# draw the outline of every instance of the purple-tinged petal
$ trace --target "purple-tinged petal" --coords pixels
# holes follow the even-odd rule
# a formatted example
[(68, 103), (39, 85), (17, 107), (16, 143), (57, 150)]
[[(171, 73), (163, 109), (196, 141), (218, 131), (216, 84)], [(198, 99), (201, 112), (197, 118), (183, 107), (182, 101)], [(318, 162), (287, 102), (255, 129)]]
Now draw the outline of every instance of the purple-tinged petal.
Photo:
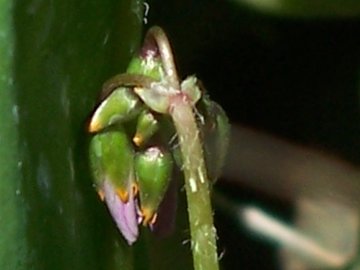
[(117, 195), (113, 186), (109, 181), (105, 180), (103, 184), (103, 188), (105, 197), (105, 201), (110, 212), (118, 228), (124, 237), (127, 241), (129, 245), (132, 245), (137, 239), (139, 233), (138, 226), (138, 222), (135, 201), (133, 193), (131, 191), (130, 194), (129, 199), (127, 203), (123, 203)]
[[(137, 202), (132, 191), (132, 189), (129, 194), (129, 200), (127, 204), (125, 204), (124, 211), (125, 209), (124, 216), (125, 220), (129, 230), (137, 237), (139, 233), (138, 227), (139, 223), (138, 224), (137, 210), (136, 208)], [(128, 205), (129, 205), (129, 207), (125, 207)]]

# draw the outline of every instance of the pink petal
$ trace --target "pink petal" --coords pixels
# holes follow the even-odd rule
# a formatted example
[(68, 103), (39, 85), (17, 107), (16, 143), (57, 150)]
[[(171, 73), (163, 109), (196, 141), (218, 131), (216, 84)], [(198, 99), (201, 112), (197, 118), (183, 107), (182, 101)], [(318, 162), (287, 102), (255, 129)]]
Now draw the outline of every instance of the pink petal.
[(135, 199), (131, 191), (130, 193), (129, 200), (126, 204), (122, 202), (117, 195), (113, 186), (110, 182), (105, 180), (103, 186), (105, 197), (105, 201), (110, 212), (118, 228), (124, 237), (127, 241), (130, 246), (137, 240), (139, 232), (138, 227)]

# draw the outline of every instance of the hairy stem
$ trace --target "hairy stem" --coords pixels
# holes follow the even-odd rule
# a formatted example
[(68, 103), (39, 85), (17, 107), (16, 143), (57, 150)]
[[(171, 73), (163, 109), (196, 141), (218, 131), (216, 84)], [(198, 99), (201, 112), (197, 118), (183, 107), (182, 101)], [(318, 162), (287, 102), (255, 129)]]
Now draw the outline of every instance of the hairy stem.
[(153, 26), (155, 27), (150, 28), (146, 36), (145, 41), (146, 43), (150, 39), (154, 39), (155, 42), (158, 47), (164, 68), (165, 74), (170, 85), (172, 87), (175, 89), (179, 89), (180, 87), (178, 76), (170, 44), (166, 35), (163, 30), (159, 27), (157, 26)]
[(185, 185), (187, 196), (189, 220), (191, 232), (191, 245), (193, 254), (194, 266), (194, 270), (219, 270), (216, 243), (216, 231), (213, 222), (212, 210), (210, 198), (209, 183), (207, 176), (203, 153), (202, 145), (199, 136), (199, 131), (195, 119), (191, 104), (182, 95), (178, 95), (174, 100), (170, 109), (170, 113), (176, 128), (181, 150), (182, 156)]
[[(179, 141), (181, 150), (185, 183), (188, 205), (188, 211), (191, 234), (191, 244), (193, 256), (194, 270), (219, 270), (216, 242), (216, 231), (213, 222), (212, 210), (210, 198), (209, 181), (207, 174), (199, 131), (196, 122), (192, 106), (187, 96), (181, 92), (173, 97), (172, 97), (169, 111), (175, 126)], [(147, 34), (145, 39), (145, 43), (149, 43), (154, 42), (158, 48), (165, 73), (166, 79), (170, 87), (177, 90), (181, 90), (174, 60), (170, 45), (166, 35), (161, 28), (155, 26), (150, 29)]]

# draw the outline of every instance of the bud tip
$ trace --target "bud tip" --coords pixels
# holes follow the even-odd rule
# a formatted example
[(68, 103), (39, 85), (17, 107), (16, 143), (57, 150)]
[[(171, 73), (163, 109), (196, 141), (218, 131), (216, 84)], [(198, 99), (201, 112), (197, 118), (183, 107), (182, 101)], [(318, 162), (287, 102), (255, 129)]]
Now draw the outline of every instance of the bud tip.
[(139, 147), (142, 143), (143, 141), (142, 137), (138, 134), (137, 134), (133, 137), (133, 141), (135, 145)]
[(88, 131), (91, 133), (97, 132), (101, 127), (101, 126), (99, 122), (92, 119), (89, 125)]
[(157, 213), (154, 213), (151, 209), (147, 208), (142, 208), (141, 211), (141, 216), (143, 217), (143, 221), (142, 221), (144, 226), (150, 225), (154, 225), (157, 219)]
[(104, 191), (99, 189), (98, 192), (97, 190), (98, 196), (99, 196), (101, 201), (104, 201), (105, 197)]
[(127, 203), (129, 199), (129, 195), (127, 191), (123, 191), (122, 189), (118, 188), (116, 190), (117, 197), (118, 196), (123, 203)]

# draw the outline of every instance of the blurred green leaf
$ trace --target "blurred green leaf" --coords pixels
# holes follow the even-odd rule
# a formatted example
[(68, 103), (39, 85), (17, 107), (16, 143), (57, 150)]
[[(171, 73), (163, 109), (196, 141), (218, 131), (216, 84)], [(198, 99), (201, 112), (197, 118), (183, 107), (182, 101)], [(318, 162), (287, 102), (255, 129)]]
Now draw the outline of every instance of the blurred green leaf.
[(356, 0), (337, 0), (333, 1), (323, 0), (231, 0), (241, 5), (246, 6), (250, 8), (255, 9), (261, 12), (267, 13), (280, 16), (299, 17), (307, 18), (312, 17), (322, 17), (326, 18), (339, 17), (354, 17), (360, 15), (360, 2)]
[(0, 242), (0, 269), (25, 269), (24, 262), (27, 249), (24, 239), (25, 231), (24, 203), (21, 197), (20, 190), (20, 181), (21, 177), (18, 168), (20, 164), (18, 149), (18, 140), (17, 119), (18, 108), (15, 102), (13, 82), (14, 79), (12, 69), (13, 65), (14, 41), (11, 20), (12, 1), (0, 1), (0, 7), (0, 90), (0, 161), (0, 190), (1, 194), (0, 199), (0, 229), (1, 233)]
[(0, 2), (0, 110), (0, 143), (1, 211), (0, 227), (2, 234), (0, 242), (0, 269), (132, 269), (131, 251), (123, 240), (109, 217), (105, 207), (98, 199), (92, 187), (87, 162), (87, 137), (85, 128), (86, 120), (94, 105), (103, 81), (114, 74), (123, 71), (139, 42), (142, 22), (142, 1), (134, 0), (87, 0), (75, 1), (63, 0), (41, 1), (9, 1)]

